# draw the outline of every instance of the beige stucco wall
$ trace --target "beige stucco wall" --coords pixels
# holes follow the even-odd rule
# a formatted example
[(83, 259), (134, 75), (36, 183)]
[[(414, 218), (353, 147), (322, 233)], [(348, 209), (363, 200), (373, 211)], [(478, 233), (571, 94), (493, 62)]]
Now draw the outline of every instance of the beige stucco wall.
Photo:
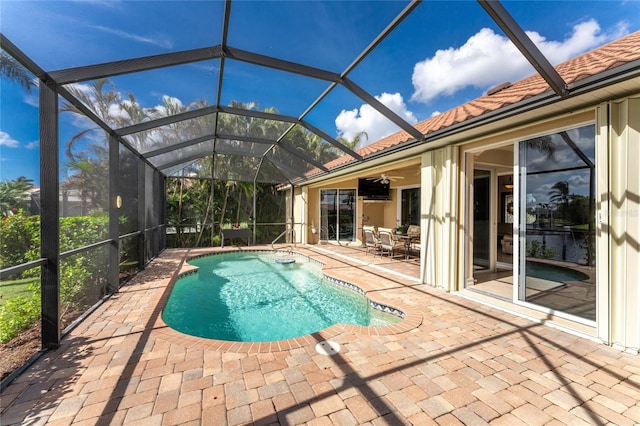
[[(600, 287), (601, 304), (608, 303), (609, 313), (609, 329), (600, 329), (599, 334), (613, 345), (632, 352), (637, 352), (640, 348), (640, 150), (640, 98), (636, 97), (604, 105), (598, 109), (599, 122), (608, 122), (608, 133), (599, 135), (599, 143), (606, 142), (609, 160), (608, 177), (609, 190), (601, 195), (604, 205), (599, 218), (602, 223), (600, 228), (602, 243), (599, 248), (608, 247), (608, 262), (610, 266), (607, 286)], [(599, 318), (601, 327), (606, 324), (605, 318)], [(601, 299), (607, 294), (607, 300)], [(608, 307), (598, 305), (604, 309)]]
[(361, 199), (359, 203), (360, 210), (365, 216), (367, 219), (365, 224), (371, 226), (384, 226), (385, 208), (388, 203), (377, 202), (373, 203), (369, 202), (364, 202), (363, 203)]

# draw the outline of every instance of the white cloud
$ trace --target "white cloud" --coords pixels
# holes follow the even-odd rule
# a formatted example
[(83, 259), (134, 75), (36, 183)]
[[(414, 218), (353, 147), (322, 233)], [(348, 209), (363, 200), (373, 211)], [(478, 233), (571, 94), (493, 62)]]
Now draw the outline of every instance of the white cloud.
[[(335, 123), (339, 133), (339, 136), (351, 140), (357, 135), (364, 131), (367, 136), (362, 138), (361, 146), (374, 142), (399, 130), (398, 127), (387, 119), (371, 106), (367, 104), (363, 104), (359, 109), (348, 110), (342, 110), (335, 120)], [(406, 105), (400, 93), (383, 93), (375, 98), (389, 108), (409, 123), (413, 124), (417, 122), (417, 119), (413, 113), (407, 109)]]
[[(130, 118), (129, 113), (118, 104), (113, 103), (108, 106), (108, 114), (110, 118), (114, 119), (129, 120)], [(132, 104), (127, 99), (121, 103), (126, 104)]]
[(33, 141), (26, 144), (26, 148), (31, 150), (32, 149), (38, 149), (40, 145), (39, 140), (35, 140), (37, 141)]
[(561, 42), (555, 41), (548, 41), (543, 36), (536, 32), (528, 32), (526, 33), (552, 64), (557, 64), (603, 43), (610, 38), (605, 34), (601, 34), (601, 30), (599, 24), (594, 20), (590, 20), (573, 26), (573, 32), (569, 38)]
[(39, 95), (36, 93), (29, 93), (24, 96), (24, 102), (28, 105), (34, 107), (39, 108)]
[(583, 173), (579, 175), (573, 175), (566, 180), (569, 182), (571, 188), (580, 187), (587, 187), (590, 183), (589, 175), (587, 173)]
[(132, 33), (112, 28), (97, 25), (92, 27), (93, 28), (112, 34), (127, 40), (131, 40), (136, 42), (158, 46), (164, 48), (169, 49), (173, 48), (174, 43), (169, 39), (158, 35), (152, 36), (145, 36)]
[(93, 86), (88, 84), (82, 83), (73, 83), (68, 86), (78, 91), (79, 92), (88, 96), (92, 94), (93, 90)]
[(14, 139), (7, 133), (3, 131), (0, 131), (0, 146), (4, 147), (13, 148), (18, 148), (20, 145), (18, 141)]
[[(495, 33), (490, 29), (484, 28), (469, 38), (465, 44), (458, 48), (451, 47), (445, 50), (438, 50), (433, 56), (415, 64), (412, 79), (415, 90), (410, 100), (426, 103), (441, 95), (452, 95), (468, 87), (486, 89), (506, 81), (514, 82), (535, 72), (528, 62), (507, 37)], [(548, 40), (537, 32), (527, 32), (528, 36), (548, 59), (554, 65), (620, 36), (627, 32), (627, 26), (621, 23), (609, 33), (602, 33), (599, 25), (594, 19), (575, 25), (571, 34), (563, 41)]]

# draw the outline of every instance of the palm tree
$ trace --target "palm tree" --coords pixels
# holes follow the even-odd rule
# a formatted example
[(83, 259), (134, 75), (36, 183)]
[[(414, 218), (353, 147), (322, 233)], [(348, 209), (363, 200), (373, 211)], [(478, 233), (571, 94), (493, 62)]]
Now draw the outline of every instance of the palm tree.
[[(322, 164), (326, 163), (336, 158), (342, 154), (332, 145), (328, 143), (317, 135), (308, 131), (301, 126), (296, 126), (286, 135), (285, 140), (305, 154)], [(293, 170), (301, 170), (300, 164), (301, 160), (288, 152), (284, 151), (278, 153), (277, 159), (282, 164), (289, 167)], [(305, 163), (304, 166), (310, 169), (312, 166)]]
[(1, 75), (11, 80), (16, 82), (28, 91), (30, 92), (31, 88), (36, 85), (33, 79), (27, 70), (11, 56), (3, 50), (0, 50), (0, 75)]
[(90, 156), (84, 153), (73, 156), (67, 163), (67, 167), (73, 171), (61, 185), (61, 189), (68, 191), (79, 191), (84, 211), (85, 209), (106, 211), (108, 208), (108, 194), (109, 190), (108, 183), (109, 170), (108, 151), (105, 147), (98, 144), (92, 144)]
[[(82, 202), (82, 215), (88, 211), (104, 211), (108, 210), (109, 179), (107, 179), (109, 171), (108, 144), (107, 136), (101, 128), (91, 122), (89, 126), (75, 134), (66, 142), (66, 152), (67, 161), (65, 165), (68, 170), (68, 176), (61, 185), (62, 190), (77, 192)], [(78, 85), (70, 85), (67, 89), (89, 109), (104, 122), (115, 128), (120, 128), (143, 121), (148, 118), (152, 118), (156, 112), (154, 109), (143, 109), (133, 95), (128, 95), (128, 99), (123, 99), (121, 94), (108, 79), (97, 79), (88, 89), (84, 86)], [(128, 137), (131, 143), (136, 149), (141, 149), (146, 142), (146, 135), (135, 134)], [(85, 119), (84, 113), (71, 103), (64, 103), (61, 108), (61, 112), (67, 112)], [(131, 175), (131, 158), (124, 156), (128, 159), (126, 170)], [(133, 217), (136, 215), (129, 210), (127, 217)], [(137, 192), (129, 191), (131, 196), (135, 198)], [(93, 138), (94, 133), (99, 137)]]
[(561, 206), (561, 210), (564, 218), (564, 213), (566, 213), (570, 197), (569, 194), (569, 185), (568, 181), (559, 181), (554, 184), (548, 194), (550, 196), (549, 200), (557, 205)]
[(241, 218), (242, 203), (243, 193), (246, 199), (250, 199), (253, 195), (254, 186), (252, 182), (238, 182), (238, 198), (237, 203), (236, 218), (235, 222), (240, 224)]
[(350, 140), (347, 138), (340, 136), (337, 140), (351, 150), (355, 150), (359, 146), (361, 141), (368, 141), (368, 135), (366, 131), (362, 131), (357, 134)]
[(537, 137), (526, 141), (527, 148), (537, 150), (545, 155), (547, 159), (551, 159), (554, 156), (556, 149), (550, 136), (546, 134), (545, 136)]
[(237, 183), (236, 181), (226, 181), (225, 187), (225, 191), (220, 216), (219, 224), (221, 229), (225, 221), (225, 217), (228, 203), (229, 196), (231, 192), (235, 187)]
[[(111, 109), (113, 105), (118, 106), (122, 104), (122, 100), (120, 94), (110, 80), (104, 78), (96, 80), (87, 90), (84, 86), (76, 85), (71, 85), (67, 88), (71, 94), (79, 100), (102, 120), (107, 124), (119, 128), (118, 121), (129, 121), (121, 115), (114, 115)], [(61, 108), (61, 112), (71, 112), (80, 116), (84, 116), (82, 112), (73, 105), (65, 102)]]
[[(241, 183), (258, 164), (255, 157), (245, 157), (237, 155), (217, 155), (215, 161), (216, 175), (226, 177), (226, 181), (213, 181), (201, 179), (186, 187), (184, 179), (167, 180), (167, 222), (177, 225), (188, 223), (201, 223), (203, 231), (206, 223), (218, 218), (222, 224), (230, 213), (238, 221), (243, 197), (246, 201), (249, 197), (248, 188), (254, 185)], [(133, 147), (143, 152), (154, 147), (165, 146), (173, 141), (184, 141), (197, 137), (214, 133), (216, 124), (219, 133), (235, 135), (248, 135), (274, 140), (285, 132), (290, 124), (278, 121), (232, 114), (218, 113), (178, 122), (127, 136)], [(118, 128), (166, 116), (170, 116), (193, 109), (200, 109), (208, 106), (206, 100), (198, 100), (188, 105), (184, 105), (175, 99), (168, 96), (163, 97), (163, 104), (157, 108), (143, 108), (130, 93), (125, 100), (108, 79), (99, 79), (88, 89), (80, 86), (72, 86), (68, 89), (102, 120), (109, 125)], [(99, 179), (104, 175), (108, 162), (106, 144), (98, 142), (82, 145), (89, 133), (100, 129), (95, 125), (77, 133), (67, 142), (66, 153), (68, 160), (67, 166), (76, 173), (71, 174), (65, 185), (81, 188), (90, 200), (104, 198), (106, 179)], [(310, 148), (323, 162), (336, 157), (318, 137), (296, 125), (290, 143), (307, 153)], [(209, 177), (212, 169), (212, 155), (193, 161), (188, 174), (196, 178)], [(283, 163), (295, 170), (300, 168), (300, 160), (288, 153), (278, 153), (284, 157)], [(83, 116), (82, 112), (70, 104), (65, 104), (60, 110)], [(232, 102), (232, 107), (244, 109), (257, 109), (257, 105)], [(229, 199), (238, 188), (238, 201), (230, 207)], [(236, 142), (239, 150), (246, 149), (243, 142)], [(275, 109), (269, 108), (263, 111), (277, 113)], [(231, 145), (235, 141), (226, 141)]]
[(0, 181), (0, 214), (4, 217), (11, 215), (13, 212), (26, 207), (28, 196), (28, 191), (33, 187), (32, 180), (22, 176), (10, 181)]

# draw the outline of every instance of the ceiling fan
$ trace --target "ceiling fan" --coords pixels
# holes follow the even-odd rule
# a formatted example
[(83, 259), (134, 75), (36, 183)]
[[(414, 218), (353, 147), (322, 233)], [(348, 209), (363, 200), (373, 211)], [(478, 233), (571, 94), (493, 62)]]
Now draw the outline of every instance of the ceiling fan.
[(404, 177), (400, 176), (392, 176), (388, 175), (385, 173), (381, 173), (380, 177), (378, 178), (369, 178), (369, 180), (371, 180), (375, 182), (379, 182), (383, 184), (388, 184), (393, 180), (404, 179)]

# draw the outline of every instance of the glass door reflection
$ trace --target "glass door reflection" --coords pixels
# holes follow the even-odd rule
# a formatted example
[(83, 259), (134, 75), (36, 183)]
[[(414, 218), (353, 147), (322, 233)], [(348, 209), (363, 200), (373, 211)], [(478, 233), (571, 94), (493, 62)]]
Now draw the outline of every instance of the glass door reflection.
[(490, 269), (490, 257), (491, 241), (490, 237), (491, 201), (490, 197), (491, 179), (491, 173), (488, 171), (474, 169), (473, 206), (473, 219), (474, 223), (473, 228), (473, 263), (475, 271)]
[(355, 210), (356, 204), (356, 189), (328, 189), (320, 191), (320, 227), (320, 239), (326, 241), (355, 241), (356, 214)]
[(595, 321), (596, 310), (595, 267), (595, 125), (589, 125), (520, 142), (520, 250), (518, 299), (551, 309)]

